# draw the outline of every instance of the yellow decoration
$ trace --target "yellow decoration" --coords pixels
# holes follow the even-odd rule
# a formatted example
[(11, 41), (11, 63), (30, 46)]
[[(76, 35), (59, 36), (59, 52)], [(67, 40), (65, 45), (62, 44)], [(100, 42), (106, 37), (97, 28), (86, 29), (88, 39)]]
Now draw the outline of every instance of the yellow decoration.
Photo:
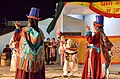
[[(76, 41), (80, 43), (80, 47), (78, 49), (78, 60), (79, 64), (83, 64), (85, 60), (85, 55), (87, 51), (87, 49), (86, 45), (88, 44), (85, 37), (83, 36), (66, 36), (67, 40), (69, 38), (73, 40), (74, 41)], [(120, 52), (119, 54), (120, 50), (120, 36), (109, 36), (110, 41), (112, 42), (114, 46), (113, 47), (111, 50), (112, 54), (112, 64), (120, 64)]]
[(90, 6), (89, 2), (69, 2), (70, 4), (74, 4), (78, 5), (85, 6), (89, 7)]
[(112, 14), (120, 14), (120, 1), (109, 1), (105, 2), (94, 2), (92, 5), (96, 8), (104, 12)]
[(67, 2), (70, 4), (74, 4), (88, 7), (93, 11), (97, 13), (98, 14), (108, 17), (120, 18), (120, 1), (102, 1), (100, 2)]

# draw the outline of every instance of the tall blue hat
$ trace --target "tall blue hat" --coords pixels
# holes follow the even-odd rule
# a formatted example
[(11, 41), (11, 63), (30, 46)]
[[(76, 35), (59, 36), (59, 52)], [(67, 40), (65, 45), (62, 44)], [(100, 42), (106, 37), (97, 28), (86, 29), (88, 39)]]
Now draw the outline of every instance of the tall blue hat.
[(35, 20), (40, 20), (42, 18), (39, 18), (39, 13), (40, 9), (38, 8), (32, 7), (30, 12), (29, 15), (27, 15), (28, 18), (37, 19)]
[(104, 25), (103, 26), (104, 20), (104, 16), (98, 15), (96, 15), (96, 21), (94, 23), (95, 26), (98, 26), (101, 27), (99, 26), (103, 27)]

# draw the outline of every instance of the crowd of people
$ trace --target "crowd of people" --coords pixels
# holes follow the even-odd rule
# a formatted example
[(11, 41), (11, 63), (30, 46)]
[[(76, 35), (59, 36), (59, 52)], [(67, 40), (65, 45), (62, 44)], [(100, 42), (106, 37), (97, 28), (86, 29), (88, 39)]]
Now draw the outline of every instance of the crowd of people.
[(45, 47), (45, 59), (46, 63), (45, 61), (46, 65), (52, 64), (50, 65), (55, 64), (56, 64), (57, 60), (56, 62), (57, 59), (57, 57), (58, 49), (57, 51), (59, 44), (59, 42), (54, 40), (56, 39), (54, 38), (52, 38), (50, 42), (50, 38), (47, 38), (47, 41), (44, 43)]
[[(42, 18), (39, 18), (39, 9), (34, 7), (32, 7), (30, 12), (28, 16), (28, 25), (22, 29), (20, 24), (18, 21), (14, 22), (16, 28), (13, 36), (10, 41), (10, 45), (12, 49), (13, 53), (12, 53), (11, 67), (11, 71), (16, 71), (15, 79), (45, 79), (45, 65), (54, 64), (56, 63), (58, 49), (61, 55), (63, 60), (64, 60), (63, 71), (63, 75), (64, 77), (73, 76), (74, 71), (78, 71), (78, 53), (77, 48), (80, 48), (79, 43), (74, 42), (72, 39), (65, 39), (65, 35), (61, 32), (58, 33), (59, 41), (55, 41), (55, 38), (52, 38), (50, 42), (50, 38), (47, 38), (47, 41), (44, 42), (45, 36), (44, 38), (44, 34), (41, 29), (38, 28), (38, 21)], [(97, 17), (96, 15), (96, 20), (97, 21), (93, 22), (94, 28), (94, 35), (92, 35), (92, 33), (90, 30), (90, 26), (88, 25), (86, 25), (86, 29), (87, 33), (86, 35), (86, 39), (89, 44), (87, 47), (88, 47), (88, 50), (85, 57), (85, 61), (83, 70), (82, 75), (82, 79), (108, 79), (108, 69), (111, 61), (111, 57), (109, 53), (109, 52), (113, 46), (113, 45), (109, 40), (107, 36), (105, 35), (103, 27), (104, 25), (103, 26), (104, 17), (100, 15), (98, 15)], [(12, 64), (13, 62), (16, 64)], [(13, 69), (12, 67), (13, 65)]]

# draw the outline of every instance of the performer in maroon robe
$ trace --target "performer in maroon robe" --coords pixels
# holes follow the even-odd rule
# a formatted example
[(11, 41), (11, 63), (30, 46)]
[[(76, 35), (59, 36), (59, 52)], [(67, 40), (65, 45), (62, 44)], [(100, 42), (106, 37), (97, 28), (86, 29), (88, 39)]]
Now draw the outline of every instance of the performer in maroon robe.
[(104, 79), (104, 76), (106, 75), (103, 75), (102, 66), (103, 63), (109, 64), (111, 60), (110, 55), (109, 56), (108, 51), (110, 51), (113, 45), (112, 44), (109, 40), (105, 34), (103, 30), (103, 21), (104, 17), (102, 16), (98, 16), (100, 15), (96, 16), (96, 21), (92, 24), (94, 24), (94, 31), (95, 33), (92, 37), (92, 32), (90, 31), (90, 27), (88, 26), (86, 26), (87, 33), (86, 38), (89, 44), (87, 53), (86, 54), (84, 66), (82, 75), (82, 79)]

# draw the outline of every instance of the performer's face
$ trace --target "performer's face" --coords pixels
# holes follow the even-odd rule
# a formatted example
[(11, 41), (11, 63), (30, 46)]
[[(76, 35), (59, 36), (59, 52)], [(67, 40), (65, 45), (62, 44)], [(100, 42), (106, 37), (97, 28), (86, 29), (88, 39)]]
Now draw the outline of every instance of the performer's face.
[(95, 33), (97, 31), (98, 27), (94, 25), (94, 29), (93, 29)]
[(61, 41), (65, 42), (63, 41), (65, 41), (65, 36), (63, 34), (61, 37)]

